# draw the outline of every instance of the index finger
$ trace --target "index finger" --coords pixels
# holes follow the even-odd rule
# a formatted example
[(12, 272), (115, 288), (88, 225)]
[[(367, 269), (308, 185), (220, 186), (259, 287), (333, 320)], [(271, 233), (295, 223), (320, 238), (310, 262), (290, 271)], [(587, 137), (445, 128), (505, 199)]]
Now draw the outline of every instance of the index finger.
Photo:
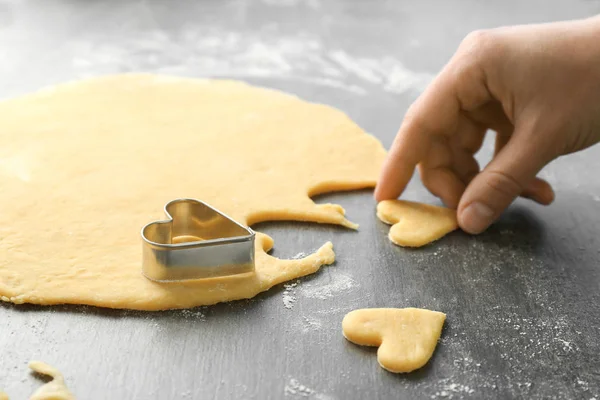
[(445, 67), (424, 92), (409, 109), (398, 132), (382, 169), (375, 193), (376, 200), (379, 201), (396, 198), (401, 195), (412, 176), (417, 165), (427, 156), (433, 140), (436, 136), (449, 136), (456, 133), (462, 111), (470, 111), (490, 100), (491, 96), (486, 85), (484, 71), (482, 67), (481, 59), (468, 50), (459, 52)]
[(411, 178), (418, 163), (425, 159), (431, 146), (432, 141), (435, 136), (447, 134), (455, 130), (458, 123), (460, 107), (455, 95), (454, 84), (447, 74), (442, 72), (409, 109), (395, 138), (382, 169), (375, 192), (375, 196), (377, 201), (397, 198), (404, 190)]

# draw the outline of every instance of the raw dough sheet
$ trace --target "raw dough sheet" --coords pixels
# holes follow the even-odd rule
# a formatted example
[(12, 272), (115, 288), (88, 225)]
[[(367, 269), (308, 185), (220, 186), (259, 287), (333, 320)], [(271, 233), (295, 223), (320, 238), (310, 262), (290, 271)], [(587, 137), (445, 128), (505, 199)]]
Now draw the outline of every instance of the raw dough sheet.
[(240, 82), (191, 79), (139, 74), (104, 77), (64, 84), (0, 103), (0, 248), (0, 299), (16, 303), (56, 304), (67, 303), (146, 310), (190, 307), (252, 297), (279, 283), (312, 273), (335, 260), (331, 242), (323, 245), (317, 252), (301, 260), (279, 260), (265, 253), (273, 246), (272, 238), (259, 233), (256, 242), (256, 274), (250, 278), (216, 279), (200, 283), (158, 284), (141, 276), (141, 227), (148, 222), (164, 218), (163, 205), (174, 198), (188, 197), (202, 199), (248, 226), (266, 220), (297, 220), (353, 226), (339, 205), (317, 205), (309, 197), (320, 193), (374, 187), (385, 153), (380, 142), (363, 131), (343, 113), (328, 106), (310, 103), (278, 91), (254, 87)]

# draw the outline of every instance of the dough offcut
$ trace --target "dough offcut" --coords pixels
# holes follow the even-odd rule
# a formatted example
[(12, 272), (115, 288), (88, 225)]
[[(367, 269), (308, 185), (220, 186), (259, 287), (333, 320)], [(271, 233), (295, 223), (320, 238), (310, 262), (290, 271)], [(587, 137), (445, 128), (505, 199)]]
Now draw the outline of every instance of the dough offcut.
[(52, 377), (52, 380), (36, 390), (29, 400), (76, 400), (72, 394), (68, 389), (66, 385), (62, 374), (55, 368), (49, 365), (39, 361), (33, 361), (29, 363), (29, 367), (35, 372)]
[(163, 206), (173, 198), (190, 197), (204, 200), (247, 226), (266, 220), (297, 220), (336, 224), (353, 228), (339, 205), (314, 203), (309, 197), (320, 193), (373, 187), (386, 152), (378, 140), (367, 134), (341, 112), (328, 106), (309, 103), (278, 91), (254, 87), (240, 82), (191, 79), (141, 74), (102, 77), (61, 85), (0, 103), (0, 243), (0, 299), (16, 303), (56, 304), (67, 303), (145, 310), (184, 308), (252, 297), (281, 282), (306, 275), (335, 260), (331, 242), (324, 245), (315, 253), (301, 260), (280, 260), (268, 255), (274, 241), (264, 233), (256, 236), (256, 272), (253, 277), (216, 279), (195, 283), (158, 284), (141, 276), (141, 229), (146, 223), (164, 218)]
[(387, 200), (379, 203), (377, 207), (377, 216), (382, 222), (392, 225), (389, 234), (389, 239), (394, 243), (400, 246), (407, 247), (420, 247), (439, 239), (448, 233), (458, 228), (456, 211), (448, 208), (402, 200)]
[(437, 345), (446, 316), (444, 313), (424, 309), (410, 308), (398, 309), (392, 308), (361, 309), (350, 312), (344, 318), (342, 323), (343, 333), (347, 340), (359, 345), (372, 346), (379, 346), (377, 354), (378, 361), (382, 368), (395, 373), (406, 373), (423, 367), (431, 357)]
[[(39, 374), (46, 375), (53, 379), (39, 388), (30, 396), (29, 400), (76, 400), (72, 394), (68, 389), (61, 373), (53, 367), (40, 361), (31, 361), (29, 364), (30, 369)], [(8, 396), (2, 392), (0, 392), (0, 400), (9, 400)]]

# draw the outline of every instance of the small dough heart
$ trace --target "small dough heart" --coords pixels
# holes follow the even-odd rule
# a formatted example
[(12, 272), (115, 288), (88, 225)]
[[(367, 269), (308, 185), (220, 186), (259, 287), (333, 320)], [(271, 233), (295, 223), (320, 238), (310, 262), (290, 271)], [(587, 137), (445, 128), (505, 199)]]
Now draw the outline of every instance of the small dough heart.
[(371, 346), (378, 346), (377, 358), (381, 367), (391, 372), (398, 373), (411, 372), (424, 366), (431, 357), (435, 349), (443, 327), (446, 317), (444, 313), (424, 309), (412, 308), (399, 309), (395, 308), (374, 308), (354, 310), (345, 316), (342, 323), (343, 334), (346, 339), (358, 345)]
[(456, 211), (448, 208), (402, 200), (387, 200), (379, 203), (377, 207), (377, 215), (380, 220), (392, 226), (389, 233), (389, 239), (394, 243), (400, 246), (409, 247), (420, 247), (439, 239), (448, 233), (458, 228)]

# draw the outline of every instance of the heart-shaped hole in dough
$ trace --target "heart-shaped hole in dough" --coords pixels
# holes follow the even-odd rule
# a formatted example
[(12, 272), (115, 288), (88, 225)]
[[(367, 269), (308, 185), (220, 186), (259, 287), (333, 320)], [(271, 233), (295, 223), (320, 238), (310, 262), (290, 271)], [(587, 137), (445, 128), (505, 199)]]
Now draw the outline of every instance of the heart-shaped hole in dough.
[(442, 328), (446, 318), (445, 313), (415, 308), (374, 308), (354, 310), (345, 316), (342, 323), (343, 334), (346, 339), (358, 345), (371, 346), (378, 346), (377, 359), (382, 368), (395, 373), (404, 373), (413, 371), (424, 366), (432, 356), (441, 335)]
[(389, 239), (394, 243), (400, 246), (407, 247), (420, 247), (439, 239), (448, 233), (458, 228), (456, 211), (448, 208), (402, 200), (387, 200), (379, 203), (377, 207), (377, 215), (380, 220), (392, 226), (389, 233)]

